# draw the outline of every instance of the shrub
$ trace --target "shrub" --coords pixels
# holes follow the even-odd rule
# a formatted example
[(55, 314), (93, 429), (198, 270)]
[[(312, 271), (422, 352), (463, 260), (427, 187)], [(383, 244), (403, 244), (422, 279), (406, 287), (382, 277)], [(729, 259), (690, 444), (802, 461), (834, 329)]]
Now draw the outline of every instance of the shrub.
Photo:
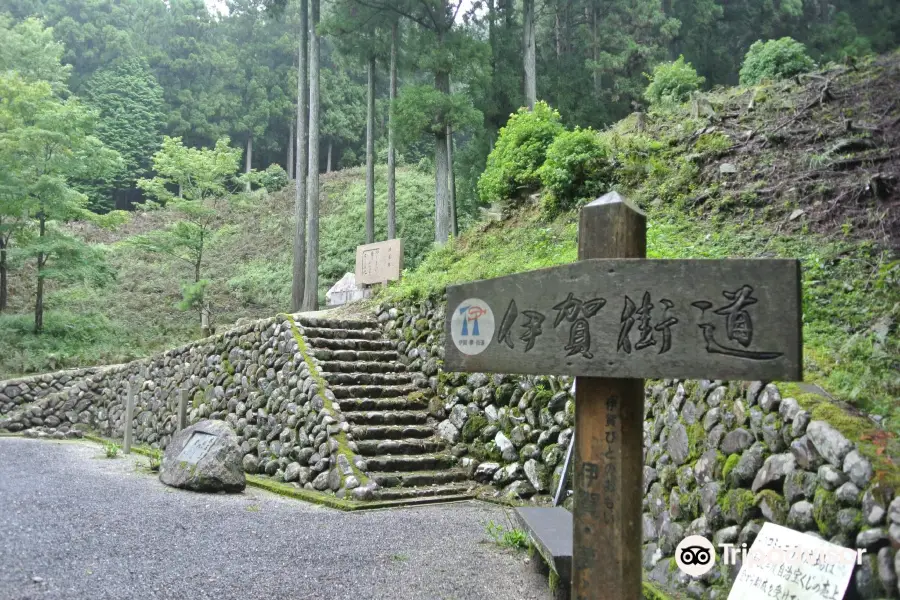
[(119, 452), (120, 448), (116, 443), (112, 442), (105, 442), (103, 446), (105, 454), (107, 458), (116, 458)]
[(594, 198), (608, 189), (613, 177), (613, 172), (610, 160), (610, 149), (604, 138), (594, 130), (577, 128), (573, 131), (565, 132), (559, 135), (548, 148), (544, 164), (539, 171), (540, 178), (545, 190), (544, 209), (551, 214), (575, 208), (580, 201)]
[(488, 157), (486, 169), (479, 179), (477, 185), (479, 196), (483, 202), (490, 203), (499, 200), (508, 200), (514, 197), (518, 188), (536, 188), (540, 182), (538, 171), (544, 162), (547, 149), (556, 137), (564, 131), (559, 113), (543, 102), (538, 102), (532, 112), (523, 108), (513, 115), (500, 131), (495, 147)]
[(705, 78), (699, 75), (690, 63), (686, 62), (682, 55), (676, 61), (657, 65), (654, 69), (652, 74), (647, 76), (650, 82), (645, 92), (644, 96), (652, 106), (662, 105), (668, 103), (683, 103), (689, 99), (691, 93), (699, 89), (705, 82)]
[(272, 164), (264, 171), (258, 174), (258, 185), (270, 192), (278, 191), (284, 188), (288, 185), (288, 176), (286, 171), (278, 164)]
[(755, 85), (766, 79), (777, 80), (791, 77), (800, 73), (808, 72), (814, 68), (814, 63), (807, 53), (803, 44), (789, 37), (784, 37), (778, 40), (771, 40), (764, 42), (760, 40), (754, 43), (746, 54), (743, 66), (740, 72), (740, 84), (745, 85)]

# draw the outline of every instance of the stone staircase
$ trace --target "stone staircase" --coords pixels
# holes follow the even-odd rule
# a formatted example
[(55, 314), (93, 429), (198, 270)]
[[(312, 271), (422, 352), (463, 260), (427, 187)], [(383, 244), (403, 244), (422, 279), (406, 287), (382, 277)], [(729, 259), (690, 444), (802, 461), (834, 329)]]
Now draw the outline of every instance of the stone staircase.
[(469, 493), (475, 484), (469, 479), (466, 470), (457, 466), (457, 459), (450, 453), (444, 440), (436, 436), (434, 419), (428, 415), (428, 402), (408, 372), (390, 341), (383, 338), (374, 321), (305, 318), (300, 320), (310, 352), (318, 360), (320, 373), (329, 386), (350, 426), (350, 435), (357, 448), (357, 453), (365, 459), (369, 476), (379, 485), (374, 498), (383, 501), (418, 502), (456, 500), (471, 497)]

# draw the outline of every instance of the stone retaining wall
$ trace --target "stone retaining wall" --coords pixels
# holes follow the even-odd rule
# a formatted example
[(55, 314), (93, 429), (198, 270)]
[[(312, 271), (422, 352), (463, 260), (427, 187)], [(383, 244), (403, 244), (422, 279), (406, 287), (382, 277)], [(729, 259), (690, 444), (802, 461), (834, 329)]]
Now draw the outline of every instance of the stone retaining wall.
[(245, 454), (244, 467), (248, 473), (264, 473), (311, 489), (330, 490), (343, 497), (351, 489), (355, 498), (364, 498), (370, 491), (363, 461), (352, 452), (352, 441), (347, 438), (348, 425), (334, 402), (334, 396), (316, 372), (318, 361), (304, 354), (298, 342), (299, 332), (287, 316), (255, 322), (144, 360), (106, 368), (49, 374), (0, 383), (0, 429), (15, 432), (28, 430), (57, 437), (76, 437), (79, 431), (91, 431), (114, 438), (123, 439), (126, 390), (126, 381), (140, 387), (136, 392), (134, 415), (134, 441), (163, 450), (176, 430), (180, 389), (189, 393), (188, 420), (190, 425), (205, 418), (226, 420), (236, 432)]
[[(784, 398), (775, 384), (669, 380), (647, 383), (644, 430), (643, 564), (647, 578), (671, 590), (680, 589), (697, 598), (726, 598), (739, 566), (715, 569), (696, 582), (675, 568), (674, 549), (686, 535), (701, 534), (716, 543), (751, 543), (766, 520), (845, 546), (868, 550), (853, 577), (848, 598), (891, 598), (900, 596), (897, 578), (900, 560), (900, 497), (876, 475), (871, 462), (828, 421), (817, 419), (794, 398)], [(402, 352), (410, 368), (421, 370), (436, 394), (431, 407), (439, 434), (455, 445), (454, 454), (468, 458), (477, 480), (495, 485), (495, 494), (522, 499), (555, 491), (573, 429), (574, 402), (570, 378), (444, 373), (442, 369), (445, 306), (434, 299), (379, 307), (378, 321)]]

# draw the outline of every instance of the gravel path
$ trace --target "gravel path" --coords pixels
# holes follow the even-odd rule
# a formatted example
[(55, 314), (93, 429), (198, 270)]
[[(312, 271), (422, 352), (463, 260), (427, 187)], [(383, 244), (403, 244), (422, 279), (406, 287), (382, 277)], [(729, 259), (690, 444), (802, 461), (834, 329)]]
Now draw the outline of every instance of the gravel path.
[(108, 460), (97, 445), (85, 442), (56, 442), (0, 437), (0, 599), (236, 599), (309, 600), (354, 599), (550, 599), (547, 583), (520, 554), (490, 544), (484, 529), (489, 520), (506, 524), (505, 509), (477, 502), (355, 513), (346, 513), (276, 496), (250, 487), (241, 495), (205, 495), (167, 488), (138, 467), (147, 460), (139, 456)]

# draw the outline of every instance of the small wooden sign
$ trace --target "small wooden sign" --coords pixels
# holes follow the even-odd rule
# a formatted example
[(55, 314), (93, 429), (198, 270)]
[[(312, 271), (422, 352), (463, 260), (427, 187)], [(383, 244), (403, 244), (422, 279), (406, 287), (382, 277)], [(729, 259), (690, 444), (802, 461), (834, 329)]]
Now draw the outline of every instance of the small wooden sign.
[(401, 239), (393, 239), (357, 247), (355, 277), (357, 285), (368, 285), (399, 280), (403, 267), (403, 244)]
[(802, 381), (802, 333), (799, 260), (685, 260), (595, 259), (511, 276), (450, 287), (448, 293), (445, 370), (463, 372), (538, 373), (598, 377), (631, 378), (683, 378)]

